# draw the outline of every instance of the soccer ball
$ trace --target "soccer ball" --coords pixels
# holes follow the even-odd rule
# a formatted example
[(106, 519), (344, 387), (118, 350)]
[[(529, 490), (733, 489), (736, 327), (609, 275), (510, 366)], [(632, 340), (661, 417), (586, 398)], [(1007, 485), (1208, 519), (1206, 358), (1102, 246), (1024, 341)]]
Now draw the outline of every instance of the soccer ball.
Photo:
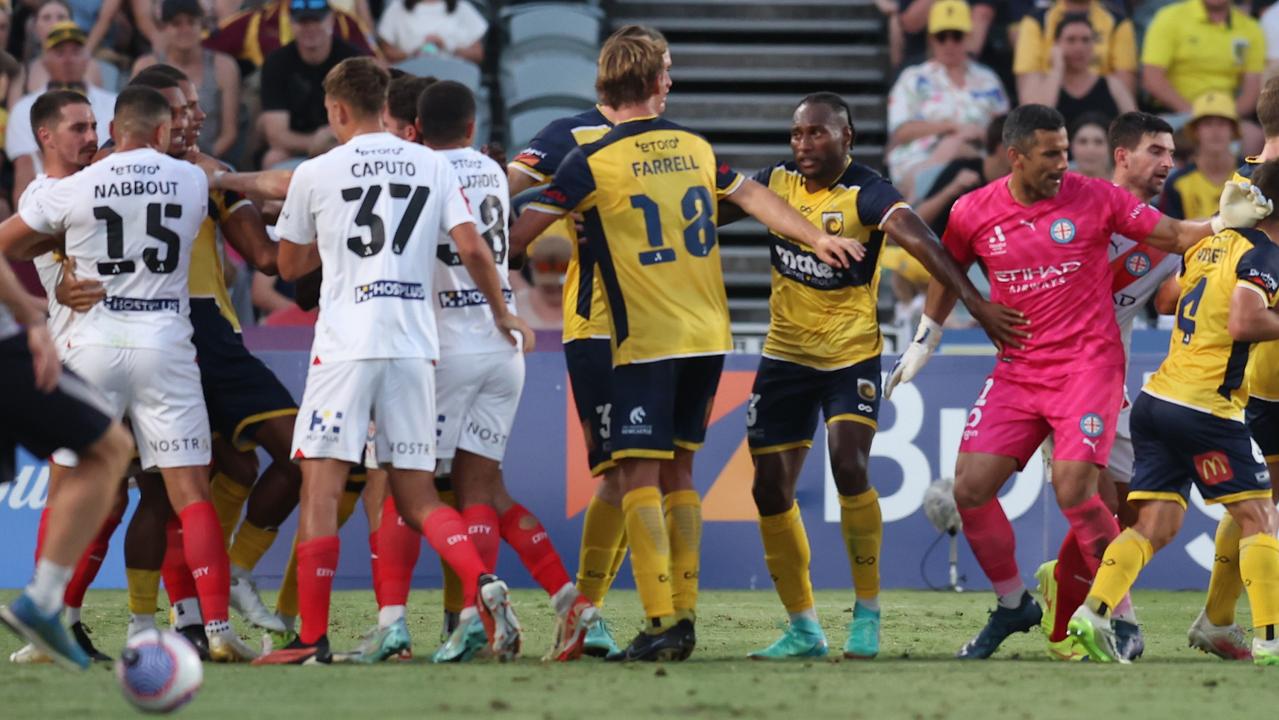
[(954, 478), (946, 477), (933, 482), (925, 491), (923, 502), (923, 509), (926, 516), (929, 520), (939, 531), (948, 533), (953, 535), (962, 529), (962, 522), (954, 498)]
[(186, 639), (174, 632), (151, 629), (139, 633), (130, 638), (115, 665), (116, 675), (125, 698), (138, 709), (147, 712), (162, 713), (171, 712), (183, 706), (193, 698), (202, 685), (203, 671), (198, 652)]

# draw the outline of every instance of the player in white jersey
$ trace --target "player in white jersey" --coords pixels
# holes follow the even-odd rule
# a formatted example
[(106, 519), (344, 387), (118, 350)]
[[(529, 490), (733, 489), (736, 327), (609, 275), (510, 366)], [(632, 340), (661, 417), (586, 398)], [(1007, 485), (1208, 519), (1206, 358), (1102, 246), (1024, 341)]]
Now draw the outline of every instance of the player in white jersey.
[(376, 421), (375, 445), (379, 462), (390, 468), (391, 493), (402, 519), (423, 534), (461, 579), (466, 600), (465, 621), (479, 614), (496, 655), (508, 659), (519, 652), (520, 628), (510, 607), (506, 585), (486, 571), (457, 512), (440, 502), (433, 485), (436, 436), (434, 364), (439, 355), (434, 316), (430, 304), (433, 264), (439, 237), (446, 233), (457, 243), (462, 259), (491, 305), (493, 321), (502, 332), (529, 330), (505, 307), (491, 254), (476, 231), (455, 173), (440, 154), (385, 133), (380, 116), (389, 83), (388, 73), (369, 58), (350, 58), (337, 65), (324, 79), (325, 102), (329, 123), (341, 145), (297, 167), (277, 225), (280, 276), (293, 280), (324, 266), (310, 370), (294, 434), (294, 456), (302, 465), (303, 483), (297, 555), (301, 627), (296, 642), (259, 660), (263, 664), (325, 662), (331, 658), (327, 638), (329, 600), (338, 558), (337, 505), (351, 465), (360, 460), (370, 419)]
[(252, 659), (256, 654), (234, 635), (227, 618), (228, 560), (215, 513), (208, 497), (209, 427), (191, 340), (187, 286), (191, 247), (207, 207), (207, 183), (201, 170), (163, 154), (171, 138), (172, 116), (166, 96), (151, 88), (129, 87), (119, 96), (113, 128), (116, 153), (46, 190), (19, 213), (20, 227), (28, 236), (65, 235), (65, 255), (75, 260), (81, 277), (102, 282), (107, 297), (73, 322), (65, 340), (67, 364), (105, 393), (116, 415), (130, 417), (143, 469), (160, 468), (170, 501), (181, 520), (186, 554), (201, 601), (212, 659), (231, 662)]
[[(1120, 115), (1109, 127), (1109, 140), (1115, 165), (1112, 181), (1135, 196), (1150, 201), (1158, 197), (1173, 166), (1174, 141), (1171, 127), (1165, 121), (1148, 113), (1130, 112)], [(1134, 320), (1180, 266), (1181, 257), (1114, 233), (1107, 248), (1113, 277), (1112, 296), (1126, 359), (1129, 355)], [(1056, 559), (1042, 564), (1036, 572), (1040, 592), (1054, 621), (1042, 626), (1048, 637), (1048, 656), (1060, 660), (1082, 660), (1088, 655), (1066, 631), (1071, 616), (1089, 592), (1088, 571), (1073, 532), (1067, 534)], [(1131, 406), (1126, 393), (1117, 419), (1115, 440), (1106, 468), (1099, 481), (1099, 490), (1119, 516), (1121, 526), (1128, 527), (1136, 516), (1125, 500), (1133, 471), (1134, 454), (1129, 424)], [(1144, 650), (1144, 642), (1134, 614), (1114, 620), (1121, 653), (1128, 659), (1138, 658)], [(1045, 471), (1051, 466), (1052, 444), (1051, 437), (1044, 445)]]

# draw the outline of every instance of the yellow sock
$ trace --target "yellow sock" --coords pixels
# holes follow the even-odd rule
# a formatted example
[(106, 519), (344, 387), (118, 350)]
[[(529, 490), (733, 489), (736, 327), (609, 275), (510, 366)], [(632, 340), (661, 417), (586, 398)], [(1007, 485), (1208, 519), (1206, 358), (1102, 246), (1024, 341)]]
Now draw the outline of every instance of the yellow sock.
[(641, 487), (625, 494), (622, 506), (632, 553), (632, 568), (646, 618), (668, 618), (674, 615), (674, 609), (670, 578), (670, 543), (663, 516), (661, 493), (656, 487)]
[(856, 598), (863, 600), (876, 600), (880, 590), (879, 564), (882, 544), (883, 524), (877, 491), (872, 488), (855, 496), (839, 496), (841, 511), (841, 529), (849, 559)]
[[(611, 583), (615, 580), (627, 556), (629, 546), (624, 524), (622, 530), (618, 537), (608, 575), (607, 580), (607, 584), (604, 588), (605, 593), (611, 587)], [(600, 606), (603, 602), (603, 597), (601, 597), (600, 603), (596, 603)]]
[[(448, 564), (441, 559), (440, 563), (443, 575), (443, 604), (445, 612), (460, 613), (464, 608), (464, 598), (461, 580)], [(456, 493), (450, 490), (438, 492), (440, 499), (448, 506), (457, 509)]]
[[(597, 497), (592, 497), (585, 512), (582, 530), (577, 577), (577, 589), (597, 606), (601, 606), (620, 565), (619, 555), (624, 558), (626, 549), (624, 544), (626, 519), (621, 508), (610, 504)], [(618, 547), (621, 543), (620, 553)]]
[(1237, 602), (1243, 591), (1243, 583), (1240, 573), (1240, 552), (1241, 530), (1231, 515), (1227, 512), (1222, 518), (1218, 525), (1215, 536), (1215, 558), (1209, 582), (1205, 606), (1205, 613), (1210, 622), (1218, 626), (1226, 626), (1234, 623)]
[(297, 583), (297, 539), (295, 534), (291, 550), (276, 598), (276, 611), (278, 615), (294, 618), (298, 617), (299, 611), (299, 605)]
[(267, 529), (258, 527), (246, 520), (240, 527), (236, 534), (229, 552), (229, 558), (231, 563), (245, 570), (253, 570), (264, 555), (274, 542), (278, 534), (278, 529)]
[(797, 502), (788, 510), (780, 514), (760, 517), (759, 523), (766, 563), (779, 597), (788, 613), (796, 613), (815, 607), (809, 569), (811, 557), (810, 547)]
[(690, 616), (696, 611), (699, 585), (700, 559), (700, 544), (702, 532), (701, 500), (696, 490), (681, 490), (668, 493), (663, 499), (665, 518), (670, 545), (670, 559), (673, 603), (678, 615)]
[(1087, 599), (1090, 607), (1098, 611), (1100, 603), (1104, 603), (1108, 612), (1118, 604), (1130, 590), (1142, 568), (1149, 562), (1154, 552), (1150, 541), (1132, 528), (1127, 528), (1107, 547), (1101, 564)]
[(156, 613), (158, 608), (158, 597), (162, 571), (126, 568), (126, 577), (128, 593), (128, 606), (131, 613), (140, 615)]
[(1269, 535), (1255, 534), (1240, 540), (1240, 569), (1247, 592), (1254, 628), (1262, 629), (1267, 626), (1279, 624), (1279, 540)]
[(223, 473), (215, 472), (210, 485), (210, 496), (222, 530), (224, 545), (229, 545), (250, 492), (251, 488), (235, 482), (231, 477)]

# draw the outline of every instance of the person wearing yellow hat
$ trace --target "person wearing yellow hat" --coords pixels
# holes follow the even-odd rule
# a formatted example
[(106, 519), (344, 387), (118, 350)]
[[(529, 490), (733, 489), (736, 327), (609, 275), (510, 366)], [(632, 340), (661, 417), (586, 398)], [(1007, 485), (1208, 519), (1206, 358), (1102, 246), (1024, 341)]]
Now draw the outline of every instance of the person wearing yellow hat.
[(888, 121), (892, 147), (886, 158), (890, 176), (906, 196), (910, 197), (916, 175), (960, 157), (977, 157), (985, 137), (985, 128), (992, 118), (1009, 110), (1009, 99), (999, 78), (992, 70), (969, 58), (963, 43), (973, 26), (969, 5), (962, 0), (936, 0), (929, 12), (928, 39), (931, 59), (903, 69), (889, 96)]
[(109, 125), (114, 113), (116, 95), (89, 82), (88, 71), (92, 63), (86, 49), (87, 35), (78, 25), (68, 20), (56, 23), (51, 26), (42, 43), (43, 52), (40, 62), (48, 77), (47, 84), (24, 96), (11, 108), (9, 122), (5, 135), (5, 153), (14, 166), (13, 204), (42, 168), (30, 118), (31, 108), (38, 96), (51, 89), (71, 89), (86, 95), (94, 114), (100, 139), (110, 137)]
[(1234, 98), (1224, 92), (1213, 90), (1204, 93), (1193, 99), (1191, 117), (1183, 132), (1195, 144), (1191, 163), (1168, 178), (1161, 202), (1161, 209), (1165, 214), (1181, 219), (1209, 218), (1217, 209), (1218, 200), (1225, 182), (1231, 178), (1237, 164), (1236, 158), (1231, 149), (1232, 143), (1240, 137), (1240, 125)]

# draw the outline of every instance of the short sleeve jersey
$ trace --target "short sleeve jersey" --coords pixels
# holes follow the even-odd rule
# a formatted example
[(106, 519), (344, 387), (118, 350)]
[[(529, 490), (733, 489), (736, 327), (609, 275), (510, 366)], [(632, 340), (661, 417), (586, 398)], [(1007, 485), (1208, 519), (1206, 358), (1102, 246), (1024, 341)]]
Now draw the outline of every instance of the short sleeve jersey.
[[(73, 317), (73, 312), (70, 308), (59, 303), (56, 298), (56, 288), (62, 276), (62, 253), (54, 250), (34, 258), (33, 262), (46, 295), (49, 315), (47, 325), (55, 345), (60, 353), (65, 349), (65, 335), (68, 330)], [(18, 208), (20, 213), (34, 202), (33, 198), (38, 197), (56, 184), (59, 180), (42, 174), (30, 182), (19, 199)]]
[(1021, 311), (1029, 321), (1032, 335), (1021, 349), (1004, 348), (995, 372), (1016, 378), (1035, 380), (1125, 363), (1110, 293), (1112, 285), (1108, 249), (1113, 233), (1145, 241), (1162, 216), (1157, 211), (1112, 183), (1066, 172), (1057, 195), (1025, 206), (1013, 199), (1006, 176), (961, 197), (953, 207), (943, 243), (952, 256), (964, 266), (980, 260), (991, 283), (991, 300)]
[[(1096, 36), (1095, 52), (1091, 68), (1103, 76), (1116, 71), (1136, 72), (1137, 67), (1137, 46), (1136, 35), (1132, 21), (1108, 4), (1094, 0), (1088, 9), (1088, 18)], [(1044, 73), (1049, 72), (1057, 25), (1070, 11), (1062, 0), (1058, 0), (1049, 7), (1027, 15), (1019, 22), (1014, 56), (1014, 73), (1018, 75), (1030, 73)]]
[(346, 143), (300, 165), (294, 173), (276, 228), (280, 240), (300, 244), (316, 243), (324, 270), (312, 354), (312, 363), (359, 359), (412, 358), (438, 359), (438, 338), (431, 298), (436, 250), (441, 236), (460, 224), (474, 221), (449, 160), (426, 147), (409, 143), (385, 132), (358, 135)]
[(1235, 95), (1244, 73), (1262, 73), (1265, 63), (1265, 41), (1260, 24), (1245, 12), (1232, 6), (1227, 23), (1210, 22), (1202, 0), (1185, 0), (1162, 8), (1155, 16), (1143, 40), (1141, 63), (1164, 68), (1167, 72), (1168, 80), (1178, 94), (1189, 101), (1210, 90)]
[(1258, 293), (1268, 308), (1274, 308), (1279, 297), (1279, 248), (1262, 232), (1251, 229), (1227, 230), (1203, 239), (1184, 253), (1185, 265), (1180, 281), (1181, 289), (1168, 355), (1143, 390), (1151, 395), (1227, 419), (1242, 421), (1248, 396), (1245, 374), (1251, 343), (1235, 341), (1228, 331), (1230, 301), (1236, 287)]
[(755, 179), (773, 191), (824, 232), (852, 239), (866, 246), (866, 256), (846, 269), (834, 268), (821, 261), (807, 244), (773, 233), (771, 237), (771, 265), (770, 324), (763, 352), (764, 356), (824, 370), (846, 367), (882, 353), (882, 340), (877, 319), (879, 256), (884, 238), (882, 223), (896, 210), (907, 207), (900, 193), (875, 171), (850, 159), (843, 173), (831, 186), (808, 192), (804, 178), (793, 162), (781, 163), (758, 173)]
[[(436, 319), (438, 323), (440, 351), (443, 356), (462, 354), (505, 351), (514, 352), (516, 348), (496, 329), (487, 301), (462, 263), (455, 244), (449, 236), (440, 237), (436, 255), (434, 286)], [(490, 158), (470, 147), (442, 151), (459, 179), (479, 232), (492, 252), (508, 309), (514, 313), (514, 303), (508, 277), (508, 230), (510, 203), (507, 179), (500, 166)]]
[[(607, 338), (610, 333), (604, 299), (603, 287), (599, 281), (594, 258), (589, 248), (584, 248), (577, 242), (575, 224), (566, 218), (546, 231), (557, 233), (573, 241), (563, 292), (563, 324), (562, 337), (564, 342), (593, 338)], [(543, 183), (550, 181), (568, 153), (577, 147), (598, 140), (612, 129), (612, 125), (596, 107), (585, 112), (554, 121), (541, 130), (525, 149), (521, 150), (509, 166)]]
[(211, 190), (209, 196), (209, 212), (202, 223), (192, 253), (190, 284), (190, 297), (195, 298), (207, 298), (215, 300), (221, 313), (236, 331), (240, 330), (239, 321), (227, 290), (224, 269), (224, 247), (219, 225), (229, 220), (232, 214), (251, 201), (234, 191)]
[(19, 211), (25, 223), (37, 232), (53, 235), (64, 234), (66, 255), (75, 260), (78, 277), (102, 282), (107, 297), (74, 322), (66, 334), (67, 346), (102, 346), (184, 351), (192, 349), (188, 283), (192, 246), (207, 209), (208, 188), (205, 173), (191, 163), (171, 158), (148, 147), (113, 154), (35, 195)]
[(702, 355), (721, 354), (732, 350), (732, 341), (716, 229), (718, 201), (737, 190), (744, 178), (726, 165), (719, 164), (708, 141), (673, 122), (649, 116), (621, 123), (599, 140), (574, 149), (560, 166), (551, 185), (526, 209), (561, 215), (571, 211), (583, 211), (589, 243), (603, 281), (610, 321), (614, 365)]
[[(1254, 344), (1249, 356), (1249, 362), (1246, 375), (1249, 396), (1272, 402), (1279, 402), (1279, 339)], [(1247, 157), (1232, 179), (1232, 182), (1242, 182), (1250, 180), (1252, 174), (1264, 161), (1259, 157)]]

